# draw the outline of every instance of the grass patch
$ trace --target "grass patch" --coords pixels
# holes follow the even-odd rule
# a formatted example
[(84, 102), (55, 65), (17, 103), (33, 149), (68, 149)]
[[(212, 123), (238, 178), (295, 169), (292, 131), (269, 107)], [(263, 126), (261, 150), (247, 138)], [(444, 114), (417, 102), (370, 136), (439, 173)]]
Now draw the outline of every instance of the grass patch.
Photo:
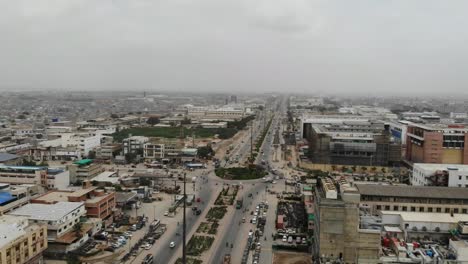
[(263, 177), (267, 174), (265, 170), (261, 167), (233, 167), (231, 168), (218, 168), (215, 170), (215, 174), (219, 177), (224, 179), (235, 180), (243, 180), (258, 179)]
[(223, 218), (227, 211), (227, 207), (225, 206), (219, 206), (217, 207), (211, 207), (207, 214), (206, 219), (208, 219), (210, 221), (217, 221)]
[(239, 186), (236, 185), (231, 188), (230, 186), (224, 187), (223, 188), (220, 192), (214, 204), (217, 205), (233, 205), (239, 189)]
[(202, 253), (210, 248), (214, 240), (214, 238), (209, 236), (200, 236), (194, 235), (189, 241), (187, 245), (187, 255), (196, 256), (200, 256)]
[[(200, 260), (195, 258), (186, 258), (187, 264), (201, 264), (204, 263)], [(174, 263), (177, 264), (183, 264), (182, 259), (183, 258), (178, 258), (176, 262)]]
[(212, 223), (210, 229), (208, 230), (208, 234), (216, 235), (218, 227), (219, 227), (219, 225), (217, 221), (216, 221)]

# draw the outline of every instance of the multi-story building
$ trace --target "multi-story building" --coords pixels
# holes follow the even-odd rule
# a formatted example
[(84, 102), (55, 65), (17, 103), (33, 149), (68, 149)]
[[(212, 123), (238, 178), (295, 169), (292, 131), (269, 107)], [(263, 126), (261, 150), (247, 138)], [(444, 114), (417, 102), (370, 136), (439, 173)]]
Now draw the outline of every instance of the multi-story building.
[(96, 158), (98, 159), (105, 160), (109, 160), (113, 159), (115, 155), (116, 155), (121, 151), (122, 147), (120, 144), (109, 144), (105, 145), (101, 145), (100, 147), (96, 148)]
[(86, 215), (86, 210), (83, 202), (60, 202), (53, 204), (28, 204), (16, 210), (9, 213), (9, 215), (20, 216), (28, 218), (30, 222), (41, 224), (45, 224), (47, 227), (47, 237), (49, 242), (55, 241), (68, 232), (73, 230), (73, 226), (79, 222), (81, 217)]
[(48, 247), (47, 232), (47, 228), (45, 224), (30, 223), (26, 217), (22, 217), (7, 215), (0, 216), (0, 263), (19, 264), (27, 263), (30, 264), (42, 263), (42, 252)]
[(461, 125), (421, 124), (410, 123), (408, 126), (407, 135), (406, 160), (412, 163), (426, 163), (449, 164), (468, 164), (468, 150), (465, 146), (468, 139), (468, 129)]
[(359, 194), (355, 188), (342, 188), (341, 193), (337, 193), (335, 188), (326, 185), (335, 184), (326, 180), (325, 182), (320, 182), (314, 193), (315, 195), (315, 209), (314, 240), (312, 244), (314, 247), (315, 259), (321, 258), (322, 261), (341, 259), (345, 263), (374, 263), (378, 261), (380, 248), (380, 229), (377, 222), (375, 226), (363, 224), (371, 214), (359, 205)]
[(21, 157), (13, 154), (8, 153), (4, 153), (0, 152), (0, 164), (7, 165), (20, 165), (22, 161)]
[(401, 159), (401, 144), (392, 141), (389, 133), (384, 123), (370, 120), (365, 121), (334, 118), (328, 119), (319, 119), (314, 121), (314, 123), (304, 123), (303, 130), (309, 142), (309, 156), (314, 163), (322, 163), (352, 165), (385, 166), (399, 163)]
[(78, 181), (82, 182), (87, 180), (91, 180), (98, 175), (104, 171), (104, 167), (101, 164), (97, 163), (93, 163), (93, 160), (89, 159), (85, 159), (74, 162), (74, 164), (68, 166), (68, 170), (70, 171), (70, 182), (75, 183)]
[(174, 139), (156, 138), (152, 138), (149, 142), (145, 143), (143, 147), (143, 156), (146, 161), (161, 161), (165, 159), (170, 162), (177, 162), (180, 158), (184, 145), (181, 140)]
[(38, 195), (38, 193), (43, 189), (38, 185), (16, 185), (12, 186), (8, 184), (0, 183), (0, 200), (1, 198), (0, 207), (0, 215), (3, 215), (9, 212), (17, 209), (24, 205), (29, 203), (31, 199)]
[(149, 141), (149, 139), (148, 137), (140, 136), (132, 136), (123, 140), (123, 153), (125, 154), (132, 153), (136, 153), (140, 151), (143, 151), (143, 147), (145, 143)]
[(367, 207), (373, 212), (377, 212), (382, 210), (389, 211), (418, 212), (468, 214), (468, 188), (435, 187), (431, 186), (418, 186), (396, 185), (362, 184), (356, 184), (360, 197), (360, 204)]
[(433, 186), (464, 187), (468, 187), (468, 165), (450, 164), (443, 164), (421, 163), (413, 163), (413, 170), (411, 180), (411, 184), (417, 186)]
[(21, 184), (37, 184), (50, 189), (59, 188), (63, 189), (69, 186), (70, 180), (69, 172), (62, 169), (49, 168), (42, 166), (4, 166), (0, 165), (0, 182), (14, 185)]
[(104, 190), (96, 189), (96, 187), (86, 186), (87, 187), (80, 190), (74, 191), (51, 191), (43, 195), (38, 197), (31, 200), (31, 203), (48, 204), (55, 204), (61, 202), (84, 202), (87, 216), (93, 218), (99, 218), (105, 221), (112, 215), (115, 207), (115, 192), (110, 192), (106, 193)]
[(6, 183), (14, 185), (17, 184), (42, 184), (42, 179), (46, 179), (47, 175), (47, 167), (39, 166), (8, 166), (0, 165), (0, 183)]

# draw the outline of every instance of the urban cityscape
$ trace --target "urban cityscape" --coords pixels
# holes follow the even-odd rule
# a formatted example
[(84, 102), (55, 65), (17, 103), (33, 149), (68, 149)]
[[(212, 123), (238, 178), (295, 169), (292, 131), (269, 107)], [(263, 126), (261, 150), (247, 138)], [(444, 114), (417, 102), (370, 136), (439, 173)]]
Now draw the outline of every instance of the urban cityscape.
[(453, 264), (468, 264), (468, 144), (468, 65), (467, 1), (289, 0), (257, 1), (233, 0), (100, 0), (0, 0), (0, 264)]

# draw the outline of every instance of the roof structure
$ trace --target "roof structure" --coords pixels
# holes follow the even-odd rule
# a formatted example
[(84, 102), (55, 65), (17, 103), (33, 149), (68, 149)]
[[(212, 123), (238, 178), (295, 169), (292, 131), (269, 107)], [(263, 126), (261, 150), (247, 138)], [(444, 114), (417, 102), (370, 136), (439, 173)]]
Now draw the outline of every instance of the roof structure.
[(398, 197), (420, 198), (443, 199), (451, 199), (468, 200), (468, 188), (443, 187), (427, 186), (414, 186), (394, 185), (356, 184), (357, 189), (361, 195), (379, 196)]
[(0, 206), (1, 206), (11, 201), (17, 199), (10, 194), (12, 193), (7, 192), (0, 192)]
[(0, 153), (0, 163), (3, 162), (16, 159), (20, 157), (18, 156), (13, 154), (7, 153)]
[(57, 221), (61, 219), (67, 215), (81, 206), (84, 206), (84, 203), (80, 202), (60, 202), (53, 204), (28, 204), (8, 214), (12, 215), (23, 216), (33, 220), (50, 221)]
[(73, 163), (80, 166), (87, 165), (91, 164), (93, 161), (92, 159), (81, 159), (83, 160), (76, 161)]

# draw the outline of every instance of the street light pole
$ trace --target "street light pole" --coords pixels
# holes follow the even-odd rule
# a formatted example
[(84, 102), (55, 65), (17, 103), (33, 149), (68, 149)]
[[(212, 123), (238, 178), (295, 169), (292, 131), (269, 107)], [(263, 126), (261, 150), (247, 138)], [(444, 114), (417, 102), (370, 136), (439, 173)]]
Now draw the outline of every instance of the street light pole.
[(183, 190), (183, 231), (183, 235), (182, 240), (183, 238), (183, 243), (182, 247), (183, 253), (182, 260), (183, 264), (184, 264), (188, 263), (186, 261), (186, 197), (186, 173), (184, 173)]

